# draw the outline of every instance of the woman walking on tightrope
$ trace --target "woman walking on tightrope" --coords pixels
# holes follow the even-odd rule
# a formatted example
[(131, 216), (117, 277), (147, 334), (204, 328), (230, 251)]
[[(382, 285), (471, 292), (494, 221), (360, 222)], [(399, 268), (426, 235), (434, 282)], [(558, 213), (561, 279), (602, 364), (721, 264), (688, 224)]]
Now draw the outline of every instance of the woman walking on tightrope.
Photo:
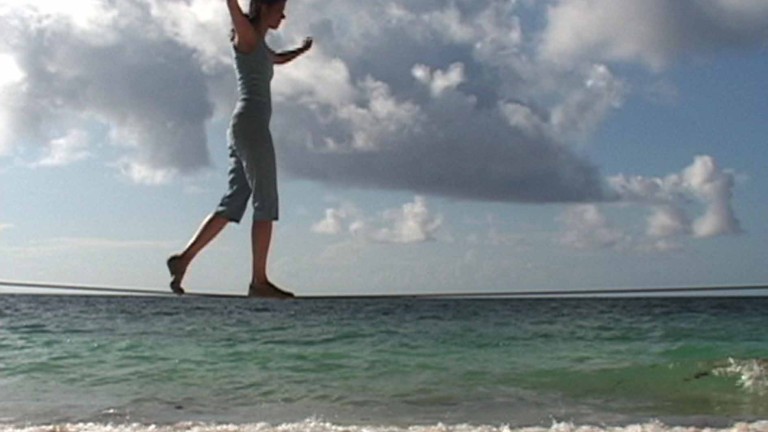
[(301, 48), (276, 54), (264, 43), (267, 32), (278, 28), (285, 17), (286, 0), (250, 0), (248, 15), (244, 14), (236, 0), (226, 0), (233, 25), (231, 38), (239, 93), (239, 99), (233, 113), (228, 133), (228, 143), (230, 155), (229, 188), (215, 211), (206, 218), (183, 252), (171, 256), (167, 262), (172, 279), (169, 285), (174, 293), (183, 294), (182, 281), (187, 267), (197, 254), (230, 222), (239, 222), (251, 198), (254, 213), (251, 234), (253, 269), (252, 278), (249, 288), (249, 296), (284, 298), (293, 297), (293, 294), (277, 287), (268, 279), (266, 269), (273, 224), (278, 218), (278, 202), (275, 155), (269, 125), (271, 114), (271, 97), (270, 84), (273, 74), (273, 64), (286, 64), (311, 48), (312, 40), (307, 38)]

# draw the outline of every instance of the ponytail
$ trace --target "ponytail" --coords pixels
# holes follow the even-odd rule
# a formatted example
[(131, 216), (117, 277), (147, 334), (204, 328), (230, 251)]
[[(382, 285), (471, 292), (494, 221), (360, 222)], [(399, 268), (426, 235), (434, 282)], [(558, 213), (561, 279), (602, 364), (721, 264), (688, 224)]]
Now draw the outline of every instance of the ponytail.
[(256, 25), (258, 22), (260, 17), (261, 7), (262, 4), (269, 4), (269, 1), (257, 0), (250, 0), (249, 5), (249, 10), (247, 16), (252, 25)]

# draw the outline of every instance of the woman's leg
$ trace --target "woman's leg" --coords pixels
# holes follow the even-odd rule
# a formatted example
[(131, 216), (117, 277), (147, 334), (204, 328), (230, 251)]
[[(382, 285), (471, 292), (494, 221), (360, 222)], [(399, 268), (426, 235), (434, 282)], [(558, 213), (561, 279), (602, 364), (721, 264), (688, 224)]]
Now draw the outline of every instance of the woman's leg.
[(274, 285), (267, 277), (267, 263), (272, 234), (273, 224), (272, 220), (254, 220), (252, 226), (251, 235), (253, 268), (252, 279), (249, 291), (249, 296), (281, 298), (286, 298), (295, 297), (292, 293), (282, 290)]
[(196, 255), (218, 235), (229, 222), (229, 219), (217, 213), (213, 213), (204, 220), (198, 230), (180, 254), (172, 255), (168, 260), (168, 265), (172, 278), (170, 285), (173, 291), (179, 293), (185, 292), (181, 286), (182, 281), (187, 268)]
[(268, 221), (254, 220), (252, 225), (251, 234), (252, 256), (253, 263), (252, 270), (253, 268), (251, 285), (265, 285), (269, 283), (266, 270), (269, 248), (271, 243), (272, 229), (273, 221)]

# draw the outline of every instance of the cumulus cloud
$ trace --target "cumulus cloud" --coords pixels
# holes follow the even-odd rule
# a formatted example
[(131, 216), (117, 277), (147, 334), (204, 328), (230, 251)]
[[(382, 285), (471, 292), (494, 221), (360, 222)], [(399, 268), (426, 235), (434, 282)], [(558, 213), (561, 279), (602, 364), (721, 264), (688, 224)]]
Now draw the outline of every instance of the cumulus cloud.
[[(146, 0), (149, 6), (151, 16), (164, 31), (166, 35), (179, 43), (196, 51), (197, 56), (206, 72), (215, 73), (223, 66), (230, 62), (230, 51), (227, 43), (222, 43), (222, 39), (227, 35), (230, 24), (228, 15), (222, 11), (222, 3), (215, 0), (187, 0), (183, 1), (173, 0)], [(244, 3), (242, 7), (248, 7)]]
[(89, 157), (90, 153), (87, 149), (89, 145), (89, 137), (86, 131), (77, 129), (73, 129), (64, 136), (53, 140), (48, 145), (47, 154), (34, 165), (40, 166), (61, 166), (73, 163)]
[(432, 81), (424, 82), (429, 98), (420, 101), (397, 98), (391, 86), (367, 76), (353, 85), (357, 97), (339, 104), (318, 99), (302, 106), (286, 104), (283, 116), (276, 116), (275, 125), (282, 142), (282, 160), (285, 167), (297, 176), (354, 186), (397, 189), (477, 200), (540, 202), (599, 200), (604, 198), (600, 176), (592, 164), (552, 136), (538, 130), (515, 127), (503, 114), (500, 104), (489, 108), (480, 107), (477, 97), (444, 85), (433, 91)]
[[(7, 94), (13, 91), (13, 87), (19, 84), (24, 78), (24, 73), (12, 55), (5, 53), (0, 53), (0, 102), (8, 99)], [(7, 110), (0, 108), (0, 157), (8, 154), (11, 149), (11, 139), (13, 127), (10, 114)]]
[[(392, 1), (308, 0), (289, 4), (286, 26), (268, 39), (276, 50), (293, 47), (309, 34), (315, 37), (315, 49), (292, 65), (278, 67), (273, 86), (275, 108), (272, 125), (280, 168), (291, 176), (349, 186), (394, 189), (474, 200), (541, 203), (606, 201), (612, 198), (603, 177), (579, 147), (627, 97), (630, 88), (611, 66), (610, 61), (637, 61), (662, 65), (674, 53), (715, 45), (702, 23), (719, 22), (714, 39), (732, 35), (730, 45), (749, 45), (762, 38), (764, 2), (719, 0), (706, 7), (687, 0), (650, 0), (646, 2), (595, 0), (552, 1), (541, 29), (526, 28), (519, 17), (542, 11), (527, 1)], [(226, 9), (220, 0), (80, 0), (68, 2), (0, 0), (0, 63), (16, 65), (14, 74), (0, 76), (0, 155), (12, 154), (14, 146), (52, 144), (73, 129), (88, 130), (94, 123), (108, 129), (109, 142), (118, 148), (118, 156), (110, 164), (138, 183), (163, 183), (180, 174), (194, 173), (210, 164), (206, 139), (206, 124), (215, 115), (227, 116), (235, 97)], [(719, 226), (715, 223), (728, 218), (729, 207), (710, 199), (711, 216), (693, 224), (700, 235), (728, 231), (730, 225)], [(615, 34), (624, 13), (637, 12), (641, 22), (666, 29), (663, 17), (668, 10), (678, 11), (667, 18), (680, 33), (645, 31), (635, 17), (623, 21), (629, 28), (626, 34)], [(722, 11), (707, 22), (693, 10)], [(570, 62), (570, 68), (551, 68), (554, 57)], [(660, 33), (672, 48), (654, 47)], [(586, 22), (596, 34), (579, 37)]]
[(618, 175), (609, 178), (609, 184), (617, 196), (617, 202), (630, 212), (639, 210), (648, 212), (645, 229), (637, 236), (626, 235), (624, 230), (618, 228), (602, 213), (597, 205), (574, 206), (567, 209), (561, 219), (564, 226), (563, 244), (582, 249), (619, 248), (652, 251), (668, 251), (682, 248), (681, 240), (688, 238), (699, 239), (717, 236), (738, 234), (742, 232), (741, 225), (733, 210), (731, 202), (735, 183), (733, 173), (719, 168), (715, 159), (710, 156), (696, 156), (693, 163), (679, 172), (662, 177), (651, 177)]
[(709, 237), (727, 234), (734, 234), (742, 232), (740, 223), (735, 215), (731, 204), (732, 192), (735, 182), (733, 173), (720, 170), (713, 158), (705, 156), (699, 156), (683, 173), (684, 184), (706, 205), (705, 213), (693, 222), (693, 232), (700, 237)]
[(680, 57), (713, 52), (722, 48), (756, 45), (768, 42), (768, 3), (761, 0), (746, 0), (742, 1), (722, 0), (705, 1), (689, 0), (557, 0), (547, 11), (548, 25), (542, 37), (542, 55), (553, 61), (567, 64), (578, 63), (587, 59), (595, 61), (617, 61), (641, 63), (657, 71)]
[(415, 65), (412, 69), (412, 75), (420, 82), (428, 86), (433, 97), (439, 97), (445, 90), (454, 89), (465, 80), (464, 67), (463, 63), (455, 63), (450, 65), (446, 71), (439, 70), (432, 71), (428, 66), (420, 64)]
[(354, 206), (348, 203), (338, 208), (332, 208), (326, 209), (324, 219), (312, 225), (312, 231), (319, 234), (331, 235), (348, 234), (365, 240), (382, 243), (412, 244), (435, 240), (435, 235), (442, 225), (442, 217), (434, 214), (428, 207), (426, 199), (421, 196), (415, 196), (413, 202), (403, 204), (400, 208), (387, 210), (375, 218), (366, 217), (364, 213)]
[(560, 218), (565, 227), (565, 231), (561, 238), (562, 244), (578, 249), (599, 249), (619, 247), (628, 240), (628, 236), (621, 230), (613, 226), (596, 204), (570, 206)]
[(418, 106), (407, 101), (402, 102), (395, 100), (388, 85), (367, 76), (360, 84), (360, 90), (365, 101), (363, 107), (356, 104), (347, 104), (340, 107), (337, 112), (337, 118), (340, 125), (346, 126), (351, 135), (347, 141), (338, 142), (332, 137), (324, 137), (325, 149), (330, 151), (353, 152), (364, 152), (381, 150), (391, 137), (407, 133), (418, 121), (420, 111)]
[(335, 235), (341, 233), (343, 229), (344, 219), (348, 216), (345, 212), (339, 209), (330, 208), (325, 210), (325, 217), (320, 221), (312, 225), (311, 231), (322, 235), (323, 234)]
[(545, 135), (556, 142), (570, 141), (575, 142), (583, 141), (602, 123), (611, 111), (621, 107), (628, 92), (627, 85), (613, 74), (607, 66), (600, 64), (593, 64), (583, 72), (582, 85), (571, 87), (549, 111), (535, 110), (530, 106), (516, 102), (504, 102), (500, 104), (501, 111), (512, 126), (522, 131), (529, 136)]
[[(295, 40), (302, 32), (318, 34), (317, 50), (290, 68), (290, 72), (276, 75), (275, 84), (280, 100), (273, 123), (279, 143), (281, 165), (295, 176), (353, 186), (408, 190), (419, 193), (489, 201), (555, 202), (605, 200), (601, 176), (596, 168), (567, 143), (575, 136), (581, 137), (621, 102), (622, 90), (606, 66), (589, 67), (570, 73), (567, 79), (558, 80), (543, 72), (526, 53), (516, 4), (508, 2), (474, 3), (469, 2), (416, 4), (408, 2), (354, 3), (336, 0), (323, 4), (328, 14), (320, 18), (297, 7), (291, 14), (298, 24), (282, 36)], [(325, 64), (339, 71), (328, 84), (335, 92), (324, 90), (324, 71), (316, 66)], [(529, 114), (530, 123), (522, 122), (510, 113), (512, 105)], [(551, 82), (564, 83), (553, 90)]]
[(558, 105), (553, 108), (551, 115), (551, 126), (555, 137), (571, 138), (576, 140), (586, 138), (602, 123), (611, 110), (618, 108), (622, 105), (627, 91), (626, 86), (620, 79), (616, 78), (607, 66), (598, 64), (591, 67), (585, 77), (584, 86), (573, 91)]
[[(735, 214), (731, 203), (735, 182), (733, 173), (720, 168), (713, 157), (704, 155), (695, 157), (693, 163), (680, 172), (663, 177), (650, 177), (617, 175), (609, 178), (609, 183), (622, 200), (652, 205), (655, 210), (649, 218), (648, 233), (658, 237), (665, 237), (688, 233), (704, 238), (721, 235), (736, 234), (742, 232), (741, 224)], [(685, 210), (686, 204), (691, 201), (697, 202), (704, 209), (702, 214), (691, 220)]]
[[(295, 3), (291, 8), (286, 30), (269, 40), (277, 50), (297, 42), (310, 33), (319, 41), (313, 53), (279, 72), (274, 85), (276, 105), (275, 129), (281, 165), (295, 176), (356, 186), (402, 189), (481, 200), (540, 202), (601, 199), (601, 178), (595, 167), (557, 138), (524, 130), (509, 122), (501, 107), (512, 99), (539, 113), (534, 100), (551, 98), (553, 94), (522, 94), (515, 91), (539, 87), (523, 49), (524, 39), (515, 3), (494, 2), (489, 5), (404, 2), (366, 3), (335, 0), (322, 3), (326, 14), (316, 14), (317, 2)], [(5, 23), (3, 47), (24, 72), (23, 83), (3, 94), (2, 117), (14, 130), (3, 142), (5, 153), (20, 141), (50, 142), (76, 124), (83, 128), (95, 122), (109, 128), (110, 142), (120, 148), (121, 156), (111, 164), (137, 182), (156, 183), (167, 181), (178, 173), (192, 173), (209, 164), (205, 128), (216, 107), (231, 104), (234, 92), (228, 44), (226, 12), (219, 1), (85, 0), (60, 7), (41, 1), (23, 5), (5, 0), (2, 12)], [(584, 80), (579, 76), (572, 84), (581, 89)]]
[(0, 51), (8, 51), (23, 73), (22, 81), (2, 93), (2, 106), (0, 115), (11, 128), (5, 134), (2, 147), (7, 148), (21, 141), (31, 142), (50, 141), (52, 149), (72, 142), (51, 140), (75, 124), (99, 123), (108, 126), (112, 143), (124, 149), (124, 156), (121, 162), (137, 181), (156, 178), (155, 171), (174, 172), (192, 172), (209, 164), (205, 133), (205, 121), (210, 117), (212, 109), (207, 92), (206, 79), (195, 51), (167, 36), (157, 21), (153, 19), (149, 5), (139, 0), (108, 2), (101, 0), (81, 0), (65, 7), (57, 7), (41, 1), (22, 4), (6, 2), (0, 10), (4, 23)]
[(654, 238), (668, 238), (688, 234), (690, 233), (691, 222), (681, 208), (671, 204), (663, 205), (653, 206), (651, 215), (647, 218), (647, 235)]
[(402, 243), (418, 243), (433, 240), (435, 232), (439, 229), (442, 224), (442, 217), (432, 215), (426, 204), (424, 197), (416, 196), (413, 202), (404, 204), (400, 209), (386, 211), (383, 216), (386, 221), (390, 222), (391, 226), (381, 228), (373, 232), (373, 238), (381, 242)]

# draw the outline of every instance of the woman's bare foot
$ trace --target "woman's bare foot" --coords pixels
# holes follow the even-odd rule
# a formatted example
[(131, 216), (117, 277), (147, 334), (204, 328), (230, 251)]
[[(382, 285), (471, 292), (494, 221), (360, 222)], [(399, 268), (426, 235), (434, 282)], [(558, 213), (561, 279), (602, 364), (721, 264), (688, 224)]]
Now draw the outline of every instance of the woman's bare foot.
[(251, 284), (249, 287), (248, 297), (256, 297), (280, 299), (287, 299), (296, 297), (293, 293), (281, 289), (268, 281), (264, 283)]
[(186, 267), (180, 255), (172, 255), (167, 260), (167, 266), (171, 276), (170, 287), (173, 292), (180, 295), (185, 293), (185, 292), (181, 285), (186, 269)]

